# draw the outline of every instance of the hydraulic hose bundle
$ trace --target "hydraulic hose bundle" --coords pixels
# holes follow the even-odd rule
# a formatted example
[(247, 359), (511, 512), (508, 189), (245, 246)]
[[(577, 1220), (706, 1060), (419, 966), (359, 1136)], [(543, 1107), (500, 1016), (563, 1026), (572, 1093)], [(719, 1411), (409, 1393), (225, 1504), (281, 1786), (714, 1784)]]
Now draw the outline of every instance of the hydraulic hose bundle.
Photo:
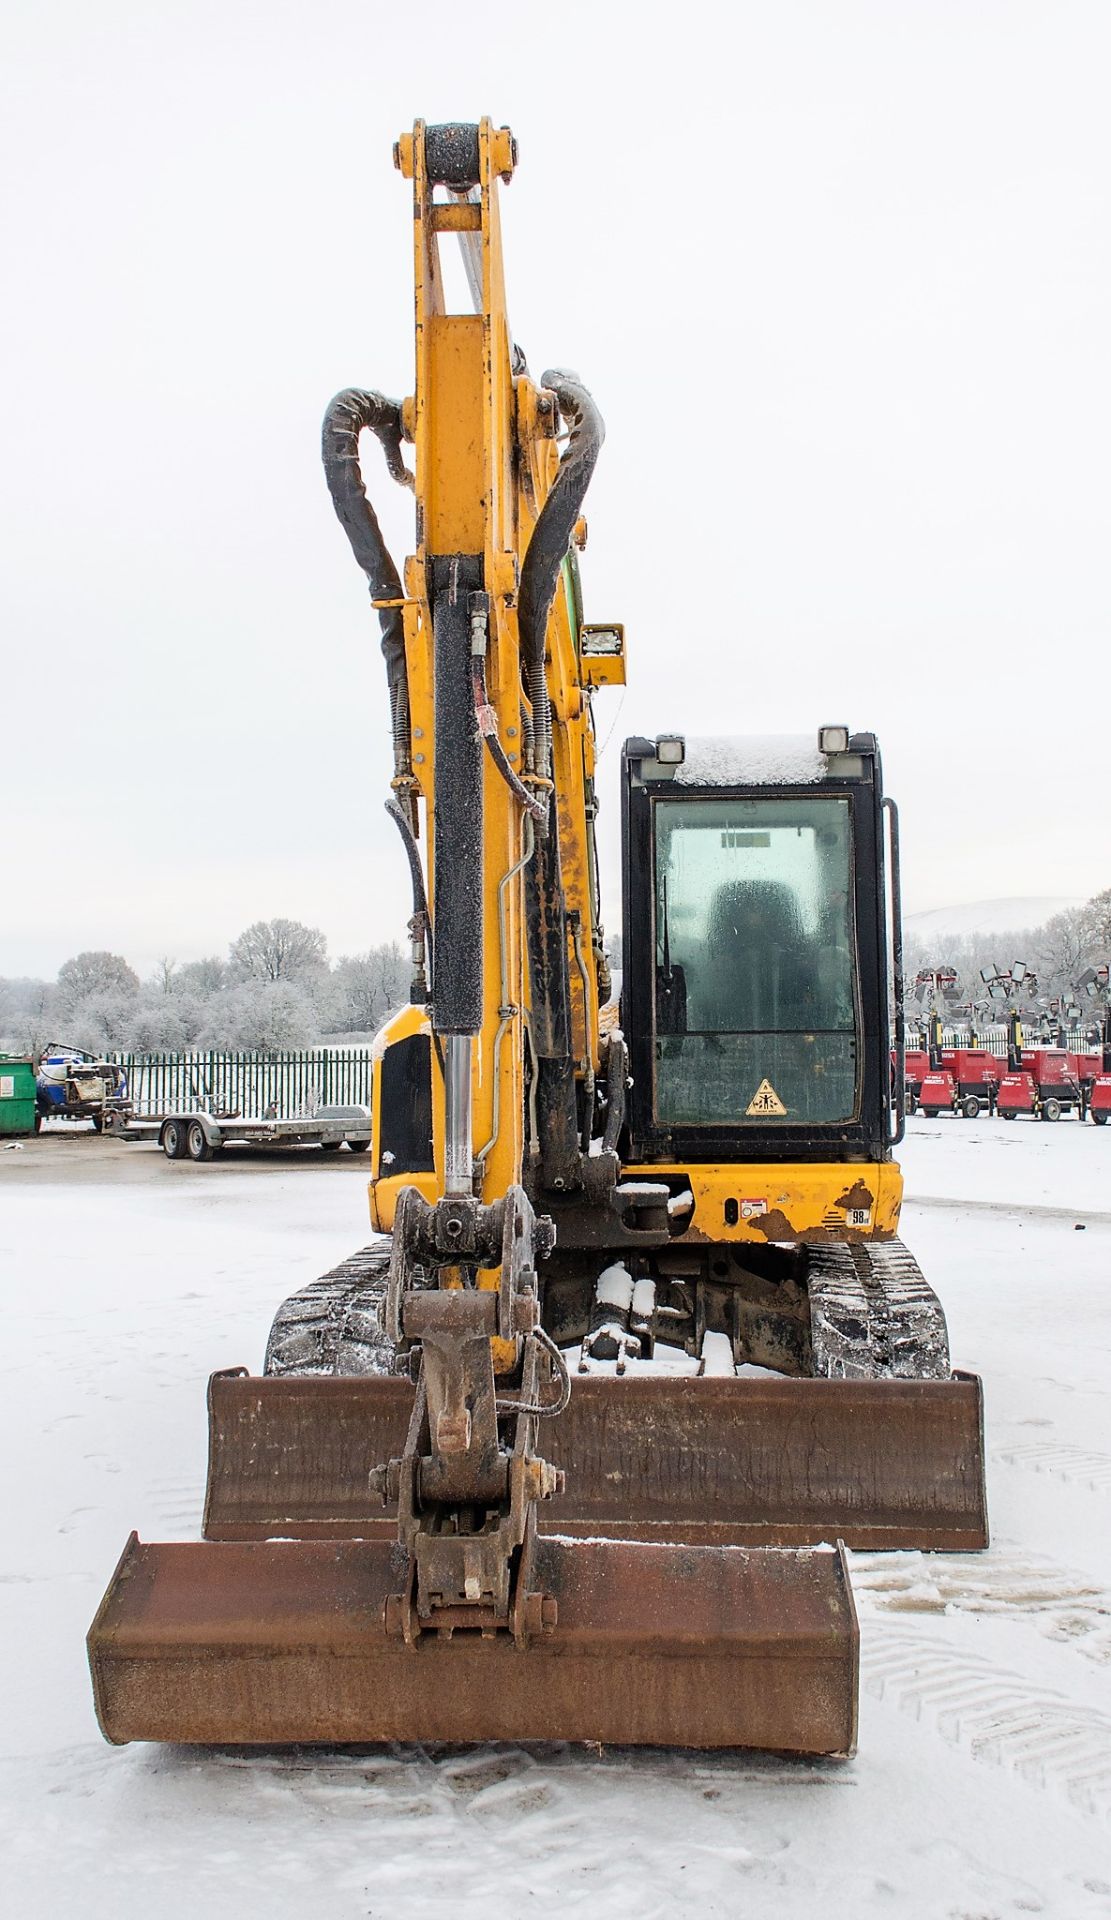
[(572, 373), (550, 369), (541, 376), (543, 385), (555, 392), (561, 415), (571, 430), (554, 482), (537, 520), (522, 567), (518, 604), (521, 651), (532, 707), (534, 768), (541, 778), (551, 778), (551, 719), (545, 672), (547, 622), (559, 577), (604, 438), (604, 423), (592, 397)]
[(372, 599), (379, 604), (378, 610), (390, 695), (396, 774), (409, 773), (409, 705), (401, 603), (403, 595), (400, 575), (383, 539), (378, 519), (363, 487), (358, 449), (360, 433), (367, 428), (375, 434), (383, 449), (389, 474), (400, 484), (411, 487), (415, 483), (401, 455), (402, 426), (400, 404), (377, 393), (348, 388), (335, 396), (326, 411), (322, 432), (322, 459), (333, 505), (359, 565), (367, 577)]

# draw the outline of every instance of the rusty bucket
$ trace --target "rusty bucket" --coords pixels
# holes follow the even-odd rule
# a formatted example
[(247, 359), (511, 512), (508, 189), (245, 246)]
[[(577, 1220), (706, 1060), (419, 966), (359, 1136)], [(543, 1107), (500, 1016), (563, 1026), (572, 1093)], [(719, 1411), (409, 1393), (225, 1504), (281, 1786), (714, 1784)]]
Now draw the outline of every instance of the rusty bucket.
[(548, 1455), (567, 1470), (567, 1493), (545, 1504), (530, 1581), (547, 1597), (546, 1628), (521, 1647), (506, 1633), (428, 1631), (411, 1647), (388, 1629), (389, 1601), (406, 1586), (406, 1557), (394, 1540), (395, 1517), (367, 1495), (369, 1469), (400, 1449), (414, 1394), (404, 1379), (269, 1379), (233, 1372), (210, 1381), (210, 1457), (203, 1543), (128, 1544), (88, 1636), (98, 1719), (108, 1739), (243, 1744), (519, 1739), (711, 1747), (746, 1746), (813, 1754), (848, 1754), (855, 1743), (858, 1631), (841, 1539), (858, 1546), (975, 1547), (986, 1542), (979, 1382), (871, 1383), (742, 1379), (583, 1379), (568, 1412), (544, 1434)]

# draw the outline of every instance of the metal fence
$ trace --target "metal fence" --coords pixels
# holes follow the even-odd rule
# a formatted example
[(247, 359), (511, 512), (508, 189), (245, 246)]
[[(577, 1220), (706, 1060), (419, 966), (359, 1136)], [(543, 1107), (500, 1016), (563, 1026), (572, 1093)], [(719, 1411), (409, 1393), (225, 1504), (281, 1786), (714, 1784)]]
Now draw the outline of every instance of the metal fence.
[[(982, 1049), (1003, 1057), (1009, 1052), (1006, 1028), (984, 1030), (978, 1030), (978, 1040)], [(1098, 1038), (1094, 1041), (1087, 1039), (1087, 1029), (1073, 1028), (1066, 1031), (1064, 1044), (1069, 1050), (1079, 1052), (1100, 1050), (1102, 1043)], [(1023, 1048), (1041, 1045), (1058, 1046), (1057, 1038), (1047, 1039), (1039, 1033), (1035, 1023), (1023, 1021)], [(969, 1045), (968, 1029), (945, 1028), (943, 1032), (942, 1043), (945, 1047), (965, 1048)]]
[(310, 1113), (323, 1104), (371, 1104), (372, 1052), (370, 1047), (268, 1052), (115, 1053), (109, 1056), (127, 1075), (129, 1093), (137, 1113), (148, 1116), (186, 1107), (238, 1115), (271, 1115), (291, 1117)]

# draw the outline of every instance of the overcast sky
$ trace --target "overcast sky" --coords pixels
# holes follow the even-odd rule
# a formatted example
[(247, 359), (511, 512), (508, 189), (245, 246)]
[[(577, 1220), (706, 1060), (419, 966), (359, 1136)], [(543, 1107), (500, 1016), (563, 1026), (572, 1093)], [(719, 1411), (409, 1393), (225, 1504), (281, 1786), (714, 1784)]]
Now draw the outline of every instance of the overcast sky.
[[(889, 786), (902, 802), (907, 909), (1006, 895), (1086, 895), (1111, 883), (1107, 788), (1108, 509), (1111, 486), (1111, 6), (1056, 0), (795, 0), (489, 7), (342, 0), (39, 0), (7, 11), (0, 97), (3, 299), (0, 973), (52, 972), (77, 948), (112, 947), (139, 967), (216, 952), (255, 917), (288, 914), (324, 928), (335, 956), (401, 933), (408, 902), (404, 858), (381, 808), (390, 769), (387, 704), (376, 625), (319, 472), (319, 421), (330, 394), (347, 383), (412, 391), (410, 189), (391, 168), (391, 142), (415, 119), (495, 117), (518, 134), (521, 165), (503, 199), (511, 317), (532, 365), (578, 368), (606, 415), (608, 439), (588, 501), (587, 616), (627, 622), (630, 688), (598, 697), (608, 922), (616, 927), (619, 741), (630, 732), (796, 731), (840, 721), (880, 732)], [(411, 547), (411, 504), (368, 457), (368, 474), (398, 559)]]

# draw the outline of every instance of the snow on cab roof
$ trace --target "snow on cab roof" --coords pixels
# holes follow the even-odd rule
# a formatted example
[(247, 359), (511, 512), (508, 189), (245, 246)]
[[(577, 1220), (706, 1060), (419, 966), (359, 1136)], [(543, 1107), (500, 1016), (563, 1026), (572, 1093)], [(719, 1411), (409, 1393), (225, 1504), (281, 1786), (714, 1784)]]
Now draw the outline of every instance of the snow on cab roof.
[(675, 784), (722, 786), (805, 784), (820, 782), (827, 774), (827, 757), (818, 748), (814, 734), (760, 735), (686, 737), (684, 761), (675, 768)]

